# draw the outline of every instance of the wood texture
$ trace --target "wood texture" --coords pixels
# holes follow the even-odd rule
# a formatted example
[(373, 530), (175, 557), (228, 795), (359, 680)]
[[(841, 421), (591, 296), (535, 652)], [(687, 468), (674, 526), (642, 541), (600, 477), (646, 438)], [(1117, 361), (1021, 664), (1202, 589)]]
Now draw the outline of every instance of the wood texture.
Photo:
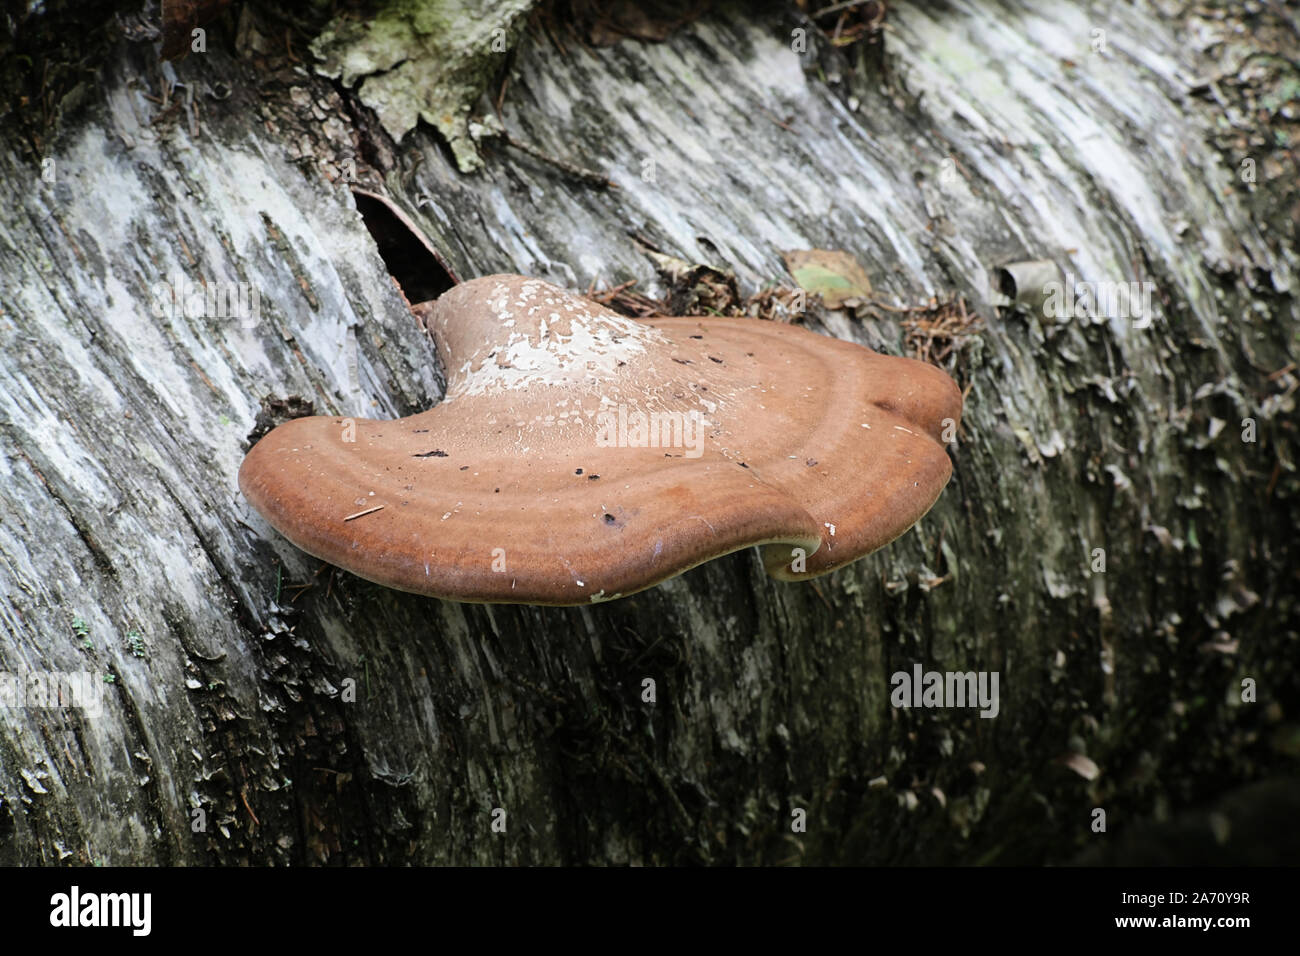
[[(1066, 861), (1092, 842), (1091, 809), (1103, 806), (1119, 828), (1294, 766), (1298, 710), (1295, 420), (1297, 184), (1294, 152), (1256, 131), (1255, 81), (1207, 80), (1296, 25), (1276, 20), (1200, 53), (1183, 41), (1201, 14), (1142, 5), (1005, 2), (891, 6), (884, 76), (859, 72), (813, 37), (803, 59), (790, 49), (799, 15), (715, 12), (661, 42), (589, 49), (530, 27), (514, 56), (502, 116), (511, 137), (609, 176), (619, 188), (598, 189), (499, 141), (484, 143), (485, 169), (464, 176), (425, 126), (394, 146), (328, 82), (287, 57), (248, 11), (239, 34), (162, 71), (150, 44), (117, 44), (90, 104), (46, 151), (55, 180), (8, 135), (0, 166), (0, 672), (88, 671), (101, 679), (103, 712), (10, 707), (0, 720), (0, 863), (521, 863)], [(628, 600), (580, 609), (462, 606), (390, 591), (320, 566), (277, 537), (240, 499), (234, 477), (263, 397), (303, 396), (324, 414), (407, 415), (439, 397), (435, 356), (389, 278), (338, 171), (350, 163), (412, 213), (462, 276), (520, 271), (576, 288), (657, 279), (635, 234), (680, 257), (734, 269), (744, 290), (785, 278), (781, 250), (825, 247), (853, 252), (887, 305), (961, 294), (985, 327), (953, 369), (970, 388), (952, 482), (929, 517), (885, 550), (810, 586), (770, 581), (752, 551), (730, 556)], [(993, 307), (991, 270), (1022, 259), (1051, 259), (1083, 279), (1154, 280), (1158, 315), (1148, 330), (1127, 321), (1071, 322), (1056, 331)], [(891, 708), (889, 676), (917, 662), (929, 669), (1001, 672), (1000, 716)], [(155, 287), (176, 275), (257, 289), (259, 322), (154, 314)], [(881, 309), (859, 321), (831, 312), (813, 327), (896, 354), (905, 348), (899, 314)], [(1081, 750), (1101, 771), (1091, 782), (1063, 764)], [(1258, 703), (1240, 703), (1243, 677), (1258, 681)], [(808, 833), (791, 833), (793, 809), (808, 810)], [(1106, 549), (1106, 574), (1089, 573), (1094, 548)], [(1106, 28), (1107, 51), (1091, 52), (1092, 28)], [(1257, 421), (1258, 442), (1242, 442), (1242, 419)], [(506, 810), (506, 833), (491, 830), (493, 809)], [(1259, 181), (1239, 177), (1253, 156)]]

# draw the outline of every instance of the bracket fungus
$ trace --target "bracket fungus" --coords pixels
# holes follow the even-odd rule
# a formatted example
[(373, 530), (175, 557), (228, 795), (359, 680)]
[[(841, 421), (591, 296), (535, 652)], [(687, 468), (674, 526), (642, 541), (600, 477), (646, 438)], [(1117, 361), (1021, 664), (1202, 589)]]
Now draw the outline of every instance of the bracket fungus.
[(447, 372), (446, 397), (428, 411), (397, 420), (304, 417), (277, 427), (251, 449), (238, 474), (241, 491), (272, 526), (302, 550), (385, 586), (458, 601), (574, 605), (613, 599), (645, 589), (723, 554), (759, 545), (768, 574), (790, 582), (825, 574), (887, 544), (914, 524), (934, 503), (952, 472), (941, 431), (960, 420), (961, 393), (944, 371), (791, 326), (748, 319), (684, 317), (631, 320), (540, 280), (499, 274), (469, 281), (414, 309), (432, 333)]

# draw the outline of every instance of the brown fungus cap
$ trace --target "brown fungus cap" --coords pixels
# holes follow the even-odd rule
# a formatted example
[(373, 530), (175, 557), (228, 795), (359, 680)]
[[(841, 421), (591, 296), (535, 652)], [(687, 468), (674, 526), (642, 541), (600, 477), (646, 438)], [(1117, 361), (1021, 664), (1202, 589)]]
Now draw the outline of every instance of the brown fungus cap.
[(770, 575), (794, 581), (827, 573), (883, 546), (906, 530), (933, 505), (952, 471), (940, 437), (945, 419), (959, 420), (962, 396), (950, 377), (933, 367), (781, 324), (730, 318), (628, 319), (540, 280), (501, 274), (469, 281), (416, 308), (434, 335), (449, 380), (446, 397), (427, 412), (394, 421), (309, 417), (280, 425), (251, 449), (239, 473), (240, 488), (257, 510), (296, 546), (364, 578), (398, 589), (462, 601), (574, 605), (612, 599), (647, 588), (721, 555), (759, 544)]

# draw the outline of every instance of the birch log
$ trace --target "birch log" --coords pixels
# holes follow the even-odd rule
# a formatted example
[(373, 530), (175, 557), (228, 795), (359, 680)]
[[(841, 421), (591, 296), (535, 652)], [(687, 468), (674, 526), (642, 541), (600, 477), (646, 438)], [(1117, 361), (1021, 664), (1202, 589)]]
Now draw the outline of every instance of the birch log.
[[(943, 4), (893, 4), (879, 69), (832, 50), (798, 11), (717, 9), (664, 41), (594, 48), (529, 25), (508, 63), (501, 118), (510, 138), (614, 181), (603, 190), (493, 136), (480, 140), (483, 169), (463, 174), (436, 132), (423, 124), (394, 144), (351, 91), (314, 72), (307, 46), (255, 5), (209, 32), (207, 51), (162, 68), (151, 42), (111, 42), (85, 105), (35, 152), (8, 119), (0, 155), (0, 655), (10, 701), (0, 713), (0, 862), (53, 864), (1062, 862), (1097, 844), (1094, 810), (1105, 809), (1111, 834), (1293, 769), (1300, 744), (1296, 438), (1297, 19), (1294, 6), (956, 0)], [(969, 392), (952, 482), (927, 518), (888, 548), (811, 586), (772, 582), (754, 552), (735, 554), (633, 598), (577, 610), (457, 605), (390, 591), (322, 566), (281, 540), (240, 498), (234, 477), (264, 400), (301, 396), (320, 413), (388, 417), (424, 409), (441, 394), (436, 355), (408, 312), (341, 177), (352, 171), (410, 213), (461, 277), (510, 270), (581, 289), (636, 280), (646, 292), (663, 289), (643, 245), (734, 271), (744, 292), (787, 278), (783, 249), (846, 249), (867, 267), (879, 307), (810, 315), (814, 329), (894, 353), (907, 350), (900, 309), (959, 295), (983, 327), (949, 362)], [(1042, 322), (994, 295), (999, 266), (1045, 259), (1078, 283), (1152, 282), (1152, 315)], [(999, 673), (998, 714), (891, 707), (891, 674), (923, 670)], [(206, 283), (257, 298), (246, 321), (175, 306)], [(48, 674), (87, 674), (85, 708), (40, 706)]]

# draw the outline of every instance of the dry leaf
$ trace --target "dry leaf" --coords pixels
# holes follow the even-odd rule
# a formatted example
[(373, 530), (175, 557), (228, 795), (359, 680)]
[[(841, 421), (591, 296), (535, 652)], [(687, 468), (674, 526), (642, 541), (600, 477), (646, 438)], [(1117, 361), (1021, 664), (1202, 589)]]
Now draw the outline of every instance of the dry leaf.
[(869, 278), (862, 267), (852, 255), (842, 250), (785, 250), (782, 255), (788, 269), (800, 287), (810, 294), (820, 295), (826, 306), (832, 310), (855, 305), (870, 295), (872, 288)]

